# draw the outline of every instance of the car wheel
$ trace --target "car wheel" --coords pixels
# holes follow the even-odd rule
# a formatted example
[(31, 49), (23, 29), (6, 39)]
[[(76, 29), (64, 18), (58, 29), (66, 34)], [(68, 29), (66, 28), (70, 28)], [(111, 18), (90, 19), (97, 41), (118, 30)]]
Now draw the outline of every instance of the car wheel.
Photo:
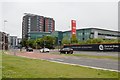
[(68, 55), (70, 52), (67, 52)]
[(73, 52), (70, 53), (73, 54)]
[(40, 51), (41, 53), (43, 52), (41, 51)]

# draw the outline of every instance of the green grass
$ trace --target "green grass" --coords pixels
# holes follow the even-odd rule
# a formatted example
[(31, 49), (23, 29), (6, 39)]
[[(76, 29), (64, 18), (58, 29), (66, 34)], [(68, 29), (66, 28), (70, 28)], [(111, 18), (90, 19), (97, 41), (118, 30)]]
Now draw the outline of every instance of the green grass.
[(74, 56), (78, 57), (91, 58), (104, 59), (119, 60), (120, 60), (120, 58), (113, 56), (100, 56), (94, 55), (82, 54), (65, 54), (55, 53), (51, 53), (53, 54), (57, 54), (67, 56)]
[(0, 79), (2, 79), (2, 51), (0, 51)]
[(4, 54), (3, 55), (3, 70), (2, 70), (3, 72), (2, 77), (5, 78), (118, 78), (118, 73), (116, 72), (100, 70), (88, 68), (78, 66), (74, 66), (65, 64), (61, 64), (47, 61), (43, 60), (31, 59), (15, 56)]

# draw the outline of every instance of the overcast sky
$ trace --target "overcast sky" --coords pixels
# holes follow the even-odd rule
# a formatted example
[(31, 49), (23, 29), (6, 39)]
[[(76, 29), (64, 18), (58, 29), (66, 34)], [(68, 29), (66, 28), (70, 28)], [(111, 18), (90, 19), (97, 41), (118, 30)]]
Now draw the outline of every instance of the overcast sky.
[[(0, 13), (1, 19), (0, 17), (0, 21), (2, 24), (0, 27), (0, 31), (5, 31), (11, 35), (17, 36), (20, 37), (22, 36), (22, 18), (25, 12), (26, 13), (30, 13), (40, 15), (42, 16), (54, 18), (55, 22), (55, 30), (63, 31), (70, 30), (71, 23), (70, 23), (72, 19), (76, 20), (77, 25), (77, 29), (86, 28), (99, 28), (113, 30), (118, 30), (118, 3), (116, 2), (1, 2), (0, 5), (0, 12), (2, 12), (2, 16)], [(5, 23), (5, 28), (3, 28), (4, 24), (4, 20), (5, 20), (9, 21)]]

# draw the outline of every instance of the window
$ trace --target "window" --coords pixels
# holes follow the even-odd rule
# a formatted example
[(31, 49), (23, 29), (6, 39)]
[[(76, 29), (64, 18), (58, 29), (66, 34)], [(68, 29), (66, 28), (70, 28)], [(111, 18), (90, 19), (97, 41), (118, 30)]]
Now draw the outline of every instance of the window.
[(84, 38), (83, 39), (84, 41)]

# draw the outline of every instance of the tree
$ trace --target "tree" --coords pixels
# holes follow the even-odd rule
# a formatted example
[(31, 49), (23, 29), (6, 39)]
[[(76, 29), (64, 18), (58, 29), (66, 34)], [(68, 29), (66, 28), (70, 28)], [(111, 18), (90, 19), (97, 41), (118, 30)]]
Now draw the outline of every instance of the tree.
[(79, 41), (78, 44), (86, 44), (86, 41)]
[(70, 44), (70, 40), (69, 40), (68, 36), (65, 36), (62, 40), (62, 44)]
[(31, 47), (34, 48), (34, 40), (27, 40), (27, 47)]
[(54, 48), (55, 42), (56, 41), (55, 37), (49, 36), (44, 36), (43, 39), (44, 46), (48, 48)]
[(50, 36), (45, 36), (42, 38), (36, 39), (35, 44), (36, 42), (37, 48), (42, 48), (40, 47), (44, 48), (43, 47), (51, 48), (49, 49), (54, 48), (55, 43), (56, 39), (54, 37)]
[(42, 43), (42, 38), (39, 38), (35, 40), (34, 43), (35, 48), (39, 49), (40, 48), (41, 48), (43, 41)]
[(76, 36), (77, 35), (73, 35), (71, 39), (71, 43), (74, 44), (78, 43), (78, 40)]
[(99, 43), (103, 43), (103, 39), (99, 38), (94, 38), (96, 39), (90, 39), (86, 40), (86, 44), (92, 44)]
[(23, 46), (21, 47), (27, 47), (28, 43), (28, 40), (27, 39), (23, 39), (20, 44)]

